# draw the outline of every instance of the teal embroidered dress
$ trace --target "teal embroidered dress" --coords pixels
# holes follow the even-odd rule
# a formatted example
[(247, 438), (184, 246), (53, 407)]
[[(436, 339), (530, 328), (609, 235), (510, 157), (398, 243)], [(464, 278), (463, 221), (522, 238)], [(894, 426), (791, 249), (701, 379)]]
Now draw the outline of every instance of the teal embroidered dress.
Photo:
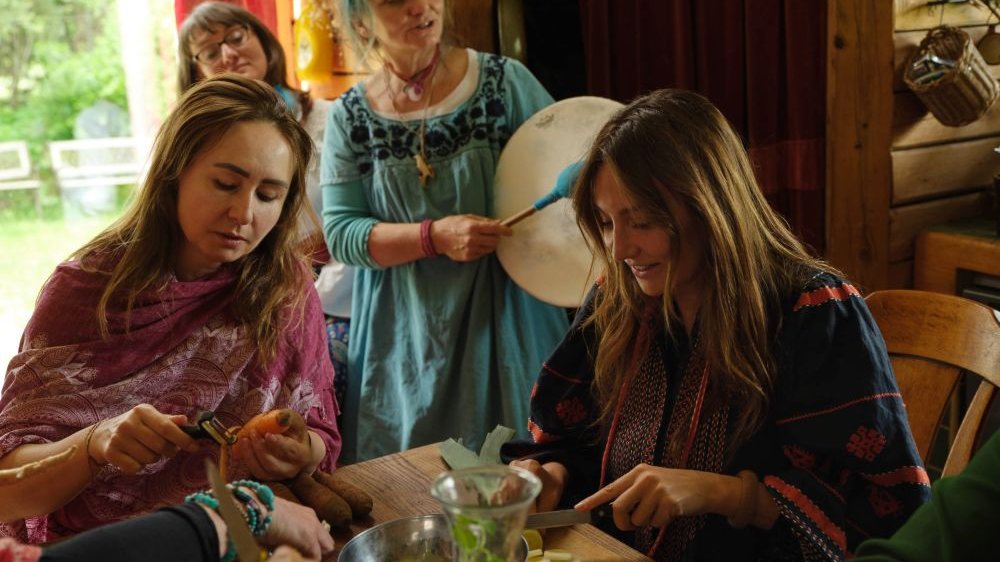
[(331, 253), (337, 260), (358, 267), (354, 288), (351, 341), (348, 352), (349, 391), (344, 406), (342, 463), (358, 461), (454, 437), (462, 437), (467, 445), (478, 447), (486, 433), (499, 422), (524, 431), (530, 391), (540, 365), (561, 339), (568, 323), (564, 311), (536, 300), (511, 282), (494, 255), (459, 264), (442, 255), (383, 269), (368, 254), (368, 236), (376, 222), (409, 223), (466, 213), (493, 217), (493, 178), (500, 151), (519, 125), (553, 100), (540, 84), (519, 62), (493, 55), (472, 52), (469, 77), (475, 85), (470, 97), (450, 111), (427, 120), (425, 138), (427, 159), (437, 175), (421, 188), (413, 156), (419, 150), (418, 121), (403, 122), (373, 113), (360, 83), (335, 101), (326, 130), (321, 175), (324, 203), (324, 230)]

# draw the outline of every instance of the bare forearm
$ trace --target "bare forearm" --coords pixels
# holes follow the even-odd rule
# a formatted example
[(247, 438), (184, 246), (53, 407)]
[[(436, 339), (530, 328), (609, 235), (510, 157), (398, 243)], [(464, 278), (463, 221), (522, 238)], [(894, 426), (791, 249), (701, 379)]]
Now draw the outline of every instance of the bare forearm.
[(40, 472), (3, 486), (3, 499), (0, 503), (0, 521), (9, 521), (53, 512), (68, 503), (90, 484), (92, 477), (92, 470), (86, 447), (86, 438), (91, 428), (87, 427), (57, 442), (21, 445), (0, 458), (0, 469), (13, 469), (63, 452), (76, 445), (76, 450), (69, 459), (50, 470)]
[[(717, 488), (719, 492), (714, 503), (715, 507), (712, 511), (730, 518), (738, 513), (744, 500), (742, 490), (742, 482), (739, 477), (727, 475), (716, 475), (720, 482)], [(750, 501), (754, 502), (752, 509), (753, 517), (749, 520), (748, 525), (766, 530), (771, 528), (777, 520), (779, 513), (777, 505), (771, 495), (762, 484), (756, 482)]]
[(372, 228), (368, 242), (368, 248), (372, 258), (381, 266), (388, 268), (415, 261), (425, 257), (420, 242), (420, 224), (414, 223), (378, 223)]

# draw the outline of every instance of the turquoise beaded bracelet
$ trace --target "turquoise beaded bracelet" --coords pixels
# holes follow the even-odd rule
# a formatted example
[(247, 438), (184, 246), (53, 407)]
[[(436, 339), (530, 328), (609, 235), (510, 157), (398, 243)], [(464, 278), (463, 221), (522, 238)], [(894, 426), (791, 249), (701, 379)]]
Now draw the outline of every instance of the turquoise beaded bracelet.
[[(233, 483), (232, 487), (235, 495), (247, 506), (248, 516), (251, 511), (254, 512), (253, 518), (254, 522), (248, 522), (255, 536), (261, 536), (265, 534), (272, 521), (271, 515), (274, 511), (275, 497), (272, 490), (266, 485), (250, 480), (240, 480)], [(239, 488), (243, 487), (252, 490), (267, 509), (267, 515), (261, 518), (261, 510), (256, 506), (252, 496), (251, 496)]]

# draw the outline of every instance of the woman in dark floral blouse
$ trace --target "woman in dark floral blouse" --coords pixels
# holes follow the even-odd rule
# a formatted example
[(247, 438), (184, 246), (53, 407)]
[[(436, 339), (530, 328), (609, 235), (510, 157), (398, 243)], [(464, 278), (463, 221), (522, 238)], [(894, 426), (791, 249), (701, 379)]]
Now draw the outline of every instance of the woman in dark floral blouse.
[(562, 505), (588, 510), (610, 501), (614, 514), (602, 526), (657, 560), (843, 560), (865, 537), (890, 535), (929, 496), (928, 479), (916, 451), (882, 338), (857, 290), (828, 265), (809, 256), (761, 194), (742, 143), (718, 110), (699, 94), (664, 89), (637, 99), (611, 119), (596, 138), (573, 194), (578, 221), (605, 269), (566, 337), (544, 367), (533, 391), (529, 426), (534, 442), (508, 443), (504, 452), (544, 481), (536, 509), (547, 510)]

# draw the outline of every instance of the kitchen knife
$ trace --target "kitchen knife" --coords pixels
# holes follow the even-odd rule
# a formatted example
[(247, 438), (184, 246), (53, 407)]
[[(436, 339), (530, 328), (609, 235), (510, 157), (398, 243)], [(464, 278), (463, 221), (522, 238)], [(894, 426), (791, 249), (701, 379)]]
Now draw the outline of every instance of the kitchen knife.
[(525, 524), (525, 528), (530, 529), (537, 529), (566, 526), (578, 524), (589, 524), (601, 519), (610, 517), (612, 513), (612, 508), (610, 504), (604, 504), (590, 511), (580, 511), (573, 509), (562, 510), (534, 513), (528, 515)]
[(233, 494), (225, 484), (217, 467), (211, 459), (205, 459), (206, 470), (213, 494), (219, 503), (218, 512), (227, 525), (229, 535), (235, 545), (240, 562), (263, 562), (266, 557), (266, 553), (255, 540), (248, 525), (236, 504)]

